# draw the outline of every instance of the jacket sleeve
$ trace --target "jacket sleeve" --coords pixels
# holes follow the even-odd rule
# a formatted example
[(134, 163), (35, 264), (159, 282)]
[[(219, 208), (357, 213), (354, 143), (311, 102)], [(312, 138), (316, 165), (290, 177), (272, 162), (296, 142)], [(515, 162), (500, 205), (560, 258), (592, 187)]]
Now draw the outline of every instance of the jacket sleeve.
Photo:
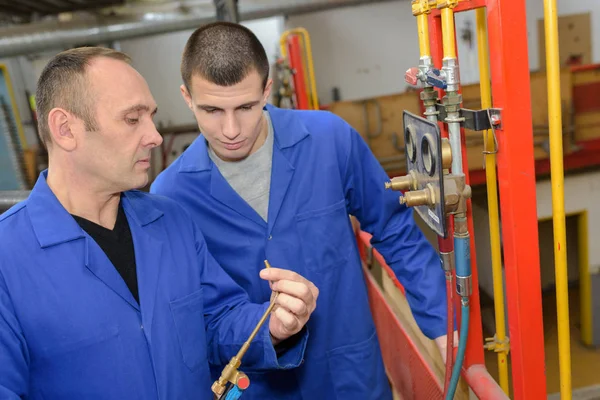
[(29, 359), (26, 342), (22, 332), (13, 307), (4, 278), (0, 271), (0, 398), (9, 400), (22, 398), (27, 396), (28, 392), (29, 372)]
[[(202, 234), (199, 229), (195, 227), (196, 250), (200, 264), (204, 301), (204, 314), (207, 338), (207, 351), (209, 362), (215, 365), (225, 365), (236, 355), (253, 330), (268, 307), (269, 303), (261, 304), (250, 303), (246, 294), (220, 266), (209, 252)], [(269, 315), (260, 329), (242, 360), (242, 369), (246, 371), (254, 371), (272, 369), (288, 369), (297, 367), (302, 363), (309, 333), (305, 327), (298, 335), (293, 336), (276, 348), (272, 344), (269, 328)]]
[(390, 179), (361, 136), (346, 123), (342, 121), (340, 142), (342, 151), (338, 151), (338, 160), (344, 182), (346, 200), (349, 212), (359, 220), (362, 229), (372, 235), (371, 244), (384, 258), (406, 290), (406, 296), (414, 317), (421, 330), (428, 338), (433, 339), (446, 334), (446, 316), (445, 277), (438, 254), (426, 238), (414, 220), (413, 210), (399, 203), (399, 192), (385, 189), (384, 183)]

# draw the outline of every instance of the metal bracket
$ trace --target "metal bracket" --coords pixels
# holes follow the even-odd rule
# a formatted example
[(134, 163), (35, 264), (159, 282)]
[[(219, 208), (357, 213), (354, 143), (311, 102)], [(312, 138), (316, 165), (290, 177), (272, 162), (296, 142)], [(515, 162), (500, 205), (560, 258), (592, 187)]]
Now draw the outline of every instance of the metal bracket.
[(224, 21), (236, 23), (240, 23), (239, 22), (238, 0), (213, 0), (216, 8), (216, 16), (218, 21)]
[[(460, 117), (464, 119), (463, 126), (466, 129), (477, 131), (482, 131), (492, 129), (501, 129), (502, 125), (501, 120), (501, 109), (489, 108), (491, 109), (475, 110), (461, 108), (459, 112)], [(444, 105), (440, 103), (436, 103), (436, 107), (438, 112), (438, 121), (444, 121), (447, 116)]]
[(505, 337), (503, 341), (499, 341), (496, 334), (493, 338), (485, 338), (486, 344), (485, 342), (484, 348), (488, 350), (493, 351), (497, 353), (504, 353), (508, 355), (510, 351), (510, 341), (508, 336)]

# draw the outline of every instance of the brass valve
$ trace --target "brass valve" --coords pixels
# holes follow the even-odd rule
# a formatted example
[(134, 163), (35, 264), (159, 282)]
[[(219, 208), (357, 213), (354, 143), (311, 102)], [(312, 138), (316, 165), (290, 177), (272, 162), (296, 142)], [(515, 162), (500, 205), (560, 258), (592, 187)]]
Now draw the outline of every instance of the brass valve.
[(435, 205), (436, 201), (436, 192), (434, 187), (432, 184), (428, 184), (424, 189), (420, 190), (413, 191), (405, 193), (400, 199), (400, 203), (408, 206), (409, 207), (422, 206), (424, 205), (431, 206)]
[(390, 182), (385, 182), (385, 188), (390, 189), (395, 191), (416, 190), (418, 181), (417, 180), (416, 171), (410, 171), (408, 175), (398, 177), (394, 177)]

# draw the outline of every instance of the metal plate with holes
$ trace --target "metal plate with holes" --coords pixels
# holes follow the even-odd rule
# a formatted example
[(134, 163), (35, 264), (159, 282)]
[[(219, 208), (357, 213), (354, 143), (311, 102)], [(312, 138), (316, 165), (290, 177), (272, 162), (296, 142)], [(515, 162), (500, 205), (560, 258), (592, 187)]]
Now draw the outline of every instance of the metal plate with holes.
[(407, 173), (413, 170), (417, 173), (419, 183), (417, 190), (425, 189), (428, 185), (433, 188), (436, 204), (432, 206), (415, 206), (416, 211), (432, 230), (441, 236), (446, 237), (446, 220), (443, 203), (444, 195), (441, 145), (441, 135), (438, 125), (405, 110), (403, 116), (406, 158), (407, 162)]

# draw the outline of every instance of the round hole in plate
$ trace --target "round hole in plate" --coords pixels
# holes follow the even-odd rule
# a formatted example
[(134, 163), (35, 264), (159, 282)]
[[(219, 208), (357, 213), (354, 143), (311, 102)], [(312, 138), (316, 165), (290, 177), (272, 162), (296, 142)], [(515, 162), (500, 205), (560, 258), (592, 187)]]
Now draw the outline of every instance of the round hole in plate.
[(416, 133), (415, 134), (414, 126), (410, 125), (405, 129), (405, 141), (406, 155), (408, 159), (411, 163), (415, 162), (417, 154)]
[(421, 156), (423, 165), (426, 172), (429, 176), (434, 176), (436, 171), (436, 157), (437, 157), (431, 136), (428, 134), (423, 137), (421, 143)]

